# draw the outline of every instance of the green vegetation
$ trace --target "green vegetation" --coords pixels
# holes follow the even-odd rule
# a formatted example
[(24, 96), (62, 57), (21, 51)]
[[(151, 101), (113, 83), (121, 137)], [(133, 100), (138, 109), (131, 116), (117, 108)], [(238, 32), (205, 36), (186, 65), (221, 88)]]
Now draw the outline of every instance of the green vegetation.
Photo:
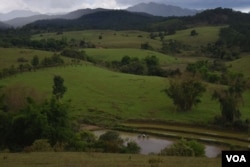
[(160, 154), (162, 155), (175, 156), (196, 156), (194, 157), (204, 156), (205, 154), (205, 146), (203, 144), (199, 143), (198, 142), (193, 140), (189, 141), (185, 140), (186, 139), (182, 139), (176, 143), (172, 144), (171, 146), (166, 148), (162, 150)]
[[(186, 138), (170, 147), (163, 150), (162, 154), (169, 155), (204, 156), (204, 147), (195, 141), (215, 143), (238, 149), (246, 148), (248, 144), (249, 113), (250, 105), (246, 102), (250, 100), (249, 83), (250, 71), (247, 62), (249, 58), (249, 16), (221, 8), (210, 11), (205, 11), (193, 17), (169, 18), (160, 18), (135, 14), (132, 20), (128, 12), (116, 11), (94, 14), (90, 16), (71, 21), (40, 21), (20, 29), (11, 29), (0, 32), (0, 63), (0, 150), (35, 152), (39, 151), (78, 151), (87, 153), (51, 153), (47, 155), (40, 153), (30, 153), (33, 162), (24, 155), (4, 153), (0, 162), (7, 166), (20, 166), (29, 164), (36, 166), (68, 166), (72, 165), (113, 166), (160, 166), (166, 162), (172, 166), (204, 166), (218, 166), (218, 159), (209, 160), (205, 158), (190, 159), (175, 157), (155, 156), (129, 155), (139, 153), (140, 149), (135, 142), (126, 142), (121, 139), (118, 133), (109, 131), (98, 139), (90, 132), (82, 128), (82, 124), (96, 125), (110, 129), (124, 130), (177, 139)], [(111, 19), (118, 19), (112, 13), (125, 17), (125, 21), (120, 24)], [(103, 155), (95, 152), (103, 152), (128, 153), (127, 155), (109, 154)], [(97, 22), (92, 16), (102, 18), (103, 22)], [(64, 161), (57, 161), (59, 155)], [(141, 24), (135, 25), (139, 20)]]
[(189, 80), (185, 80), (187, 81), (175, 82), (170, 82), (170, 84), (169, 88), (165, 90), (166, 94), (173, 100), (173, 102), (176, 106), (178, 111), (188, 111), (192, 109), (192, 107), (196, 105), (201, 102), (200, 99), (200, 97), (206, 90), (205, 86), (200, 82), (199, 81)]
[(111, 167), (119, 166), (121, 167), (136, 166), (140, 167), (149, 166), (155, 161), (160, 159), (161, 162), (160, 165), (166, 164), (173, 167), (180, 167), (184, 166), (189, 167), (217, 167), (221, 166), (221, 158), (215, 158), (209, 159), (211, 158), (189, 157), (173, 157), (161, 156), (161, 157), (153, 155), (136, 155), (118, 154), (114, 154), (104, 153), (106, 154), (88, 152), (84, 153), (57, 152), (54, 153), (48, 152), (45, 153), (31, 153), (27, 154), (19, 153), (14, 154), (4, 153), (0, 153), (0, 163), (4, 167), (10, 167), (14, 166), (23, 167), (41, 167), (45, 166), (56, 167), (60, 166), (61, 167), (68, 167), (69, 165), (76, 166), (102, 167), (104, 166)]

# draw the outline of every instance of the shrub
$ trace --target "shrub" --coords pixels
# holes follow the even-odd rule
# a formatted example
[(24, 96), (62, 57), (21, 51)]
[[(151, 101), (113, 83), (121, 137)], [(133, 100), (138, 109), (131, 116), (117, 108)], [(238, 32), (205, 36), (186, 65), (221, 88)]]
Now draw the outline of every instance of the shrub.
[(162, 155), (173, 156), (196, 156), (196, 157), (200, 156), (204, 156), (205, 154), (205, 146), (203, 144), (199, 143), (198, 142), (193, 140), (189, 141), (185, 140), (186, 139), (181, 139), (179, 142), (175, 143), (168, 148), (163, 149), (160, 154)]
[(53, 150), (47, 139), (38, 139), (40, 140), (35, 140), (31, 146), (30, 149), (31, 147), (31, 151), (36, 152), (48, 152)]

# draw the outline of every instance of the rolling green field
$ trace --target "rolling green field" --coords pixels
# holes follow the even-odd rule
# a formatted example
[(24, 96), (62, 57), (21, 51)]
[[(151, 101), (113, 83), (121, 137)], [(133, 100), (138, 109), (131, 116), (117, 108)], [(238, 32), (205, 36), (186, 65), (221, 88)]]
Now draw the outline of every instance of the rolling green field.
[[(60, 39), (65, 38), (69, 41), (72, 39), (77, 40), (75, 41), (84, 40), (90, 42), (96, 45), (96, 47), (101, 48), (140, 48), (142, 43), (148, 42), (153, 48), (157, 49), (161, 48), (161, 41), (157, 40), (150, 39), (149, 37), (149, 33), (141, 31), (122, 31), (102, 30), (88, 30), (84, 31), (79, 31), (63, 32), (65, 33), (59, 35), (56, 33), (52, 33), (38, 34), (33, 36), (32, 39), (36, 40), (52, 38), (55, 39)], [(100, 34), (102, 37), (102, 39), (99, 39)]]
[[(65, 80), (65, 85), (68, 89), (65, 96), (65, 99), (72, 99), (73, 111), (69, 114), (72, 116), (76, 116), (91, 115), (104, 122), (106, 117), (107, 119), (115, 118), (119, 118), (123, 120), (130, 119), (160, 119), (179, 122), (186, 122), (190, 123), (201, 122), (205, 123), (212, 120), (214, 116), (220, 113), (219, 104), (215, 101), (211, 101), (211, 94), (213, 87), (208, 85), (208, 90), (204, 95), (201, 103), (190, 112), (186, 113), (175, 112), (175, 108), (171, 100), (163, 91), (168, 86), (168, 81), (166, 78), (146, 76), (140, 76), (127, 74), (123, 74), (96, 67), (85, 63), (85, 65), (50, 68), (26, 73), (0, 80), (0, 85), (4, 86), (16, 84), (32, 87), (50, 96), (52, 91), (53, 77), (55, 75), (61, 75)], [(248, 110), (250, 107), (247, 102), (242, 108), (242, 117), (245, 118), (250, 116)], [(245, 96), (250, 97), (250, 92), (246, 92)]]
[(124, 49), (84, 49), (86, 52), (88, 56), (92, 57), (96, 60), (101, 61), (106, 61), (110, 62), (116, 60), (116, 61), (120, 61), (124, 56), (135, 57), (142, 59), (146, 58), (148, 56), (155, 56), (159, 59), (160, 65), (165, 66), (174, 64), (178, 64), (182, 62), (182, 60), (174, 57), (157, 52), (147, 50), (137, 49), (133, 49), (128, 48)]
[[(70, 167), (118, 167), (116, 166), (123, 167), (152, 167), (153, 165), (161, 167), (169, 167), (167, 166), (176, 167), (218, 167), (222, 164), (220, 158), (209, 158), (179, 157), (170, 157), (147, 155), (140, 155), (118, 154), (112, 154), (90, 153), (73, 153), (67, 152), (63, 153), (59, 152), (53, 153), (28, 153), (16, 154), (0, 153), (0, 161), (1, 167), (27, 167), (25, 166), (34, 167)], [(3, 159), (4, 156), (7, 159)]]
[[(200, 27), (190, 28), (185, 30), (177, 31), (176, 34), (167, 36), (165, 36), (165, 39), (173, 39), (181, 42), (184, 44), (189, 45), (194, 47), (198, 47), (202, 45), (205, 45), (209, 43), (215, 42), (219, 37), (219, 32), (221, 28), (226, 27), (224, 26), (214, 26), (208, 27), (210, 26), (203, 26), (205, 27)], [(197, 36), (190, 36), (190, 32), (195, 29), (198, 34)]]
[(18, 63), (17, 59), (20, 58), (25, 58), (27, 61), (27, 63), (30, 63), (31, 59), (36, 55), (41, 59), (45, 57), (49, 57), (53, 55), (53, 53), (51, 52), (35, 50), (30, 49), (14, 48), (0, 48), (0, 69), (7, 68), (13, 65), (17, 67), (17, 66), (22, 63)]
[[(83, 40), (95, 44), (97, 48), (140, 48), (142, 43), (148, 42), (155, 50), (159, 50), (162, 46), (162, 43), (159, 38), (154, 39), (150, 39), (150, 33), (141, 31), (124, 31), (102, 30), (86, 30), (84, 31), (79, 31), (63, 32), (63, 34), (51, 33), (46, 33), (34, 35), (32, 38), (34, 40), (46, 39), (50, 38), (57, 39), (61, 39), (63, 38), (69, 41), (73, 39), (73, 40), (78, 41)], [(202, 45), (205, 45), (209, 43), (214, 42), (218, 39), (218, 35), (221, 28), (226, 26), (205, 26), (201, 27), (190, 28), (185, 30), (178, 31), (173, 35), (169, 35), (164, 37), (165, 40), (172, 39), (177, 40), (181, 42), (186, 45), (194, 47), (198, 47)], [(194, 28), (198, 34), (197, 36), (190, 36), (190, 33)], [(99, 39), (99, 36), (102, 36), (102, 39)], [(159, 32), (155, 32), (156, 34)]]

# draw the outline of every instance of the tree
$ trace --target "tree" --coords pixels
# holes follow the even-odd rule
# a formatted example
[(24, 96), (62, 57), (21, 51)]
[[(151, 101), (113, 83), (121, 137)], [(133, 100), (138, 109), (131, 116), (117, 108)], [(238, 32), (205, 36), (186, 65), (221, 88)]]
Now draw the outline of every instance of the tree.
[(191, 80), (186, 80), (182, 81), (171, 81), (170, 84), (169, 88), (165, 90), (166, 94), (173, 100), (174, 105), (176, 105), (178, 111), (187, 111), (191, 110), (194, 105), (196, 105), (201, 102), (200, 98), (199, 98), (206, 90), (205, 86), (200, 82), (199, 81)]
[(190, 36), (197, 36), (199, 34), (195, 31), (197, 30), (193, 30), (190, 32)]
[(39, 64), (39, 59), (37, 55), (35, 55), (32, 60), (31, 63), (35, 71), (35, 68), (36, 70)]
[(56, 99), (58, 100), (62, 98), (67, 89), (63, 84), (64, 83), (64, 79), (60, 76), (56, 75), (55, 77), (54, 75), (54, 82), (53, 89), (53, 93)]
[(239, 119), (240, 119), (241, 114), (239, 109), (240, 107), (243, 103), (243, 99), (242, 95), (243, 93), (247, 88), (247, 83), (244, 79), (242, 74), (232, 74), (231, 73), (229, 81), (230, 79), (229, 87), (228, 89), (224, 89), (215, 91), (212, 96), (212, 99), (217, 100), (219, 101), (221, 110), (221, 115), (224, 121), (225, 120), (226, 122), (230, 122), (232, 123)]
[(120, 137), (119, 133), (117, 132), (111, 131), (107, 131), (107, 132), (100, 136), (99, 141), (101, 143), (102, 147), (104, 150), (104, 152), (111, 152), (116, 153), (121, 151), (123, 147), (123, 141)]

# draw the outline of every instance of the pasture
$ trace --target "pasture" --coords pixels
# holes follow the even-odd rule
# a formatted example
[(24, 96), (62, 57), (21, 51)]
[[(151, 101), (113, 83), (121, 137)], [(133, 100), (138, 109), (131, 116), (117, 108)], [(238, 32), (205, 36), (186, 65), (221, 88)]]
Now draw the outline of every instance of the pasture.
[(25, 63), (30, 63), (33, 57), (36, 55), (41, 59), (45, 57), (49, 57), (53, 55), (53, 53), (52, 52), (44, 51), (35, 50), (31, 49), (15, 48), (0, 48), (0, 70), (4, 68), (8, 68), (13, 65), (16, 67), (20, 64), (22, 64), (18, 62), (19, 57), (20, 58), (24, 58), (27, 62)]
[[(112, 122), (116, 120), (120, 121), (130, 119), (157, 119), (176, 122), (197, 123), (207, 123), (213, 119), (215, 115), (220, 114), (219, 104), (215, 101), (211, 101), (211, 94), (216, 85), (207, 85), (207, 92), (203, 95), (201, 104), (200, 104), (191, 111), (186, 113), (176, 112), (175, 108), (171, 100), (163, 91), (168, 85), (168, 79), (166, 78), (147, 76), (140, 76), (120, 73), (111, 71), (88, 64), (81, 64), (83, 65), (50, 68), (39, 70), (35, 72), (28, 72), (0, 80), (0, 85), (5, 86), (18, 84), (34, 88), (50, 97), (52, 93), (53, 75), (59, 75), (63, 77), (65, 81), (65, 85), (68, 89), (65, 95), (64, 100), (71, 99), (73, 107), (71, 112), (69, 114), (73, 117), (83, 117), (88, 118), (95, 123)], [(246, 103), (242, 108), (242, 118), (249, 118), (250, 114), (248, 111), (250, 104)], [(245, 98), (250, 97), (250, 92), (244, 93)]]
[(4, 153), (0, 153), (0, 161), (1, 167), (27, 167), (25, 166), (34, 167), (67, 167), (71, 166), (78, 167), (118, 167), (116, 166), (123, 167), (150, 167), (154, 166), (165, 167), (169, 166), (174, 167), (218, 167), (222, 164), (220, 158), (208, 158), (202, 157), (204, 158), (184, 157), (174, 157), (147, 155), (141, 155), (119, 154), (112, 154), (90, 153), (92, 152), (86, 153), (82, 153), (60, 152), (48, 152), (44, 153), (18, 153), (14, 154)]
[[(196, 27), (178, 31), (173, 35), (165, 36), (165, 39), (173, 39), (182, 42), (183, 44), (191, 46), (196, 48), (209, 43), (215, 42), (219, 37), (219, 33), (221, 28), (226, 27), (224, 26), (210, 26), (212, 27), (206, 26), (202, 26), (200, 27)], [(193, 30), (194, 30), (199, 34), (196, 36), (190, 36), (190, 32)]]
[[(60, 39), (64, 38), (68, 40), (69, 41), (73, 39), (73, 40), (78, 41), (83, 40), (95, 44), (97, 48), (140, 48), (142, 43), (148, 42), (153, 48), (157, 49), (161, 48), (161, 41), (157, 40), (154, 40), (149, 38), (149, 34), (148, 32), (138, 31), (123, 31), (103, 30), (87, 30), (83, 31), (79, 31), (63, 32), (63, 34), (51, 33), (38, 34), (33, 36), (32, 39), (36, 40), (52, 38), (55, 39)], [(99, 38), (101, 35), (101, 39)]]

